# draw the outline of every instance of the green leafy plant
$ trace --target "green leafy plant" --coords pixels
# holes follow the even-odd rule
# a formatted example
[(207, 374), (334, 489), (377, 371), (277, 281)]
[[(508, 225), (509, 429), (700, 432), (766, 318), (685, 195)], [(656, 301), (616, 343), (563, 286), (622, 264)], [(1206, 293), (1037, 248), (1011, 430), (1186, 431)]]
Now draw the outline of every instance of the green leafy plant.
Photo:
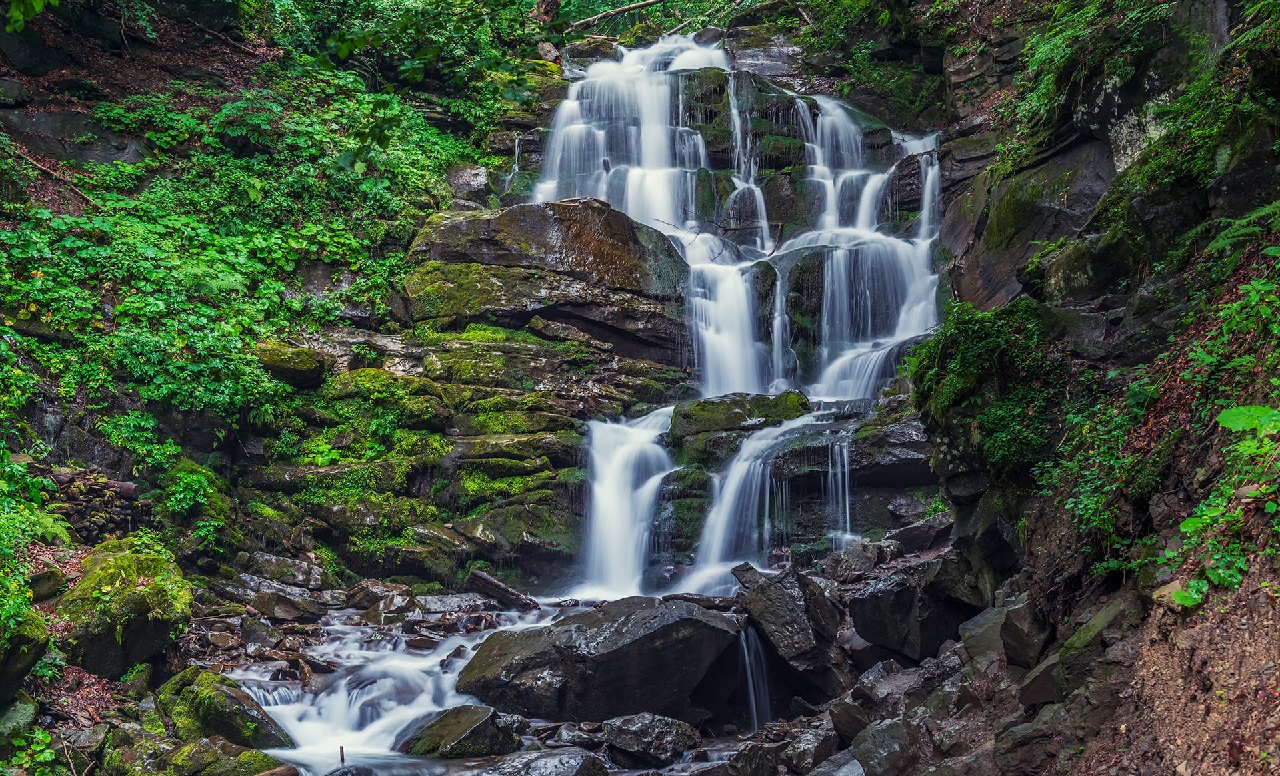
[(181, 447), (171, 439), (166, 439), (162, 442), (158, 441), (158, 420), (151, 414), (132, 410), (124, 415), (103, 419), (97, 424), (109, 441), (133, 454), (145, 465), (165, 469), (173, 465), (181, 455)]
[(28, 734), (11, 740), (14, 754), (8, 761), (0, 764), (11, 770), (31, 776), (56, 776), (64, 770), (57, 765), (58, 755), (52, 747), (52, 736), (42, 728), (34, 728)]

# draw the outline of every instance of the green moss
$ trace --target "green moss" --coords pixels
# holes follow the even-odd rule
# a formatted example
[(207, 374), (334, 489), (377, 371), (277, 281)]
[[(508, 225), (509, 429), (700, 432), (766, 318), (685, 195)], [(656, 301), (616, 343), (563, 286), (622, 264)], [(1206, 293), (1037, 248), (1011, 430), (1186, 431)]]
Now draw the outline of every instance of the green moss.
[(1015, 179), (998, 196), (992, 208), (986, 228), (983, 233), (983, 241), (994, 247), (1008, 246), (1030, 223), (1035, 214), (1038, 202), (1044, 195), (1044, 190), (1039, 186), (1029, 181)]
[(775, 396), (737, 394), (721, 397), (680, 403), (675, 408), (669, 435), (674, 440), (708, 432), (734, 430), (748, 427), (757, 428), (762, 426), (773, 425), (802, 416), (810, 411), (809, 401), (805, 395), (797, 391), (786, 391)]
[(154, 541), (133, 538), (104, 542), (83, 560), (84, 577), (60, 600), (58, 614), (74, 624), (64, 649), (72, 661), (102, 675), (118, 677), (128, 668), (153, 656), (172, 640), (172, 631), (187, 624), (191, 615), (192, 591), (170, 553)]
[(178, 736), (185, 741), (198, 741), (212, 735), (220, 735), (235, 744), (253, 748), (266, 748), (292, 745), (287, 736), (235, 682), (224, 676), (193, 666), (180, 673), (160, 688), (157, 694), (157, 707), (168, 715)]

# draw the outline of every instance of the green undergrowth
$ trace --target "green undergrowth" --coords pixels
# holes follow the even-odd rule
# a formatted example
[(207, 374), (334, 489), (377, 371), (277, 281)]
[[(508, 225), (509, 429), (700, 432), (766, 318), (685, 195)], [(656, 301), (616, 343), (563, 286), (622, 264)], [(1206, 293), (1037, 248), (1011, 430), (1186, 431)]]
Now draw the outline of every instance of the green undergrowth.
[(913, 348), (906, 359), (906, 370), (912, 382), (914, 404), (940, 426), (958, 422), (959, 414), (975, 417), (971, 432), (993, 470), (1004, 474), (1023, 471), (1044, 458), (1053, 441), (1053, 432), (1060, 418), (1065, 379), (1063, 368), (1046, 348), (1038, 305), (1025, 297), (989, 313), (965, 304), (954, 304), (947, 309), (944, 321), (934, 337)]

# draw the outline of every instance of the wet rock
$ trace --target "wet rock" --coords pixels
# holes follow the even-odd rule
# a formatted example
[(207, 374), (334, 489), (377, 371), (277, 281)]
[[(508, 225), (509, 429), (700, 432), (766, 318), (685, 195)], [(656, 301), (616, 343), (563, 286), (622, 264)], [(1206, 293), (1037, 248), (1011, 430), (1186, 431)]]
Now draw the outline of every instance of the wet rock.
[(398, 746), (399, 751), (417, 756), (431, 756), (444, 758), (481, 757), (508, 754), (520, 748), (520, 739), (496, 710), (487, 706), (466, 705), (450, 709), (416, 729), (405, 742)]
[(48, 44), (34, 27), (29, 25), (18, 31), (13, 33), (0, 31), (0, 55), (16, 70), (23, 75), (41, 78), (56, 69), (71, 65), (72, 61), (66, 53)]
[(456, 165), (447, 171), (446, 180), (454, 192), (454, 197), (479, 202), (483, 201), (489, 189), (489, 174), (485, 167), (475, 165)]
[(841, 682), (832, 653), (841, 621), (841, 613), (819, 585), (808, 577), (793, 570), (788, 570), (751, 588), (741, 602), (761, 636), (773, 649), (819, 696), (832, 697), (841, 690)]
[(292, 739), (262, 708), (253, 698), (231, 679), (194, 666), (178, 674), (156, 692), (157, 707), (173, 721), (174, 729), (183, 740), (194, 741), (213, 735), (221, 736), (233, 744), (256, 749), (294, 746)]
[(742, 393), (679, 403), (673, 410), (669, 439), (678, 440), (709, 432), (724, 431), (753, 431), (806, 415), (811, 409), (806, 395), (798, 391), (786, 391), (775, 396)]
[(134, 164), (141, 162), (148, 154), (148, 145), (145, 141), (107, 131), (87, 114), (71, 111), (53, 110), (30, 113), (23, 109), (0, 109), (0, 126), (16, 139), (20, 140), (31, 152), (64, 160), (108, 164), (119, 162)]
[(1065, 697), (1084, 685), (1098, 662), (1103, 658), (1107, 645), (1104, 641), (1104, 632), (1131, 626), (1140, 620), (1143, 615), (1142, 603), (1136, 595), (1120, 594), (1103, 606), (1079, 628), (1064, 644), (1059, 653), (1060, 660), (1054, 674), (1060, 699)]
[(31, 591), (33, 603), (40, 603), (54, 598), (62, 589), (67, 582), (60, 569), (53, 567), (48, 567), (32, 575), (28, 580), (28, 586)]
[(737, 639), (738, 625), (723, 615), (686, 602), (634, 597), (608, 603), (595, 610), (573, 615), (548, 626), (518, 631), (499, 631), (485, 640), (459, 676), (458, 691), (474, 695), (502, 710), (534, 717), (567, 720), (600, 720), (649, 710), (686, 721), (698, 722), (710, 712), (700, 686)]
[(810, 776), (865, 776), (865, 771), (857, 758), (857, 753), (852, 747), (834, 755), (812, 772)]
[(278, 592), (264, 591), (254, 595), (250, 602), (250, 606), (270, 620), (281, 621), (294, 621), (306, 623), (318, 622), (329, 611), (325, 606), (309, 599), (303, 598), (293, 600)]
[(9, 742), (25, 733), (35, 723), (39, 710), (39, 704), (23, 691), (17, 691), (8, 700), (0, 703), (0, 739)]
[(540, 267), (611, 288), (666, 297), (682, 297), (688, 268), (668, 238), (658, 231), (632, 221), (625, 213), (595, 199), (573, 199), (556, 202), (519, 205), (497, 212), (439, 215), (430, 220), (411, 248), (411, 255), (425, 260), (464, 263), (476, 262), (511, 267)]
[(494, 776), (607, 776), (608, 768), (600, 758), (588, 751), (572, 748), (562, 748), (543, 752), (532, 752), (522, 753), (505, 758), (487, 772)]
[(346, 608), (367, 609), (384, 600), (396, 596), (408, 597), (410, 593), (410, 586), (384, 582), (372, 579), (366, 579), (359, 582), (346, 592)]
[(316, 591), (326, 588), (327, 574), (321, 566), (303, 561), (283, 557), (262, 552), (255, 552), (252, 557), (258, 574), (267, 579), (289, 585)]
[(57, 613), (74, 624), (61, 645), (70, 662), (100, 676), (116, 679), (134, 665), (148, 661), (163, 651), (172, 641), (172, 634), (190, 621), (192, 600), (191, 586), (183, 577), (171, 555), (155, 553), (132, 540), (111, 540), (100, 545), (83, 560), (84, 577), (59, 601)]
[(794, 732), (788, 736), (786, 748), (781, 753), (781, 762), (793, 771), (800, 774), (807, 774), (835, 753), (840, 737), (830, 725), (817, 728), (804, 728)]
[(959, 626), (959, 633), (961, 641), (961, 659), (965, 662), (967, 675), (975, 677), (986, 673), (991, 666), (1001, 664), (1005, 659), (1001, 630), (1005, 621), (1006, 610), (998, 608), (991, 608)]
[(252, 644), (268, 649), (275, 647), (284, 637), (283, 632), (271, 626), (263, 620), (248, 616), (241, 619), (240, 634), (246, 645)]
[(15, 624), (8, 633), (0, 653), (0, 705), (14, 698), (29, 672), (44, 655), (49, 645), (49, 630), (43, 618), (35, 610), (27, 609), (17, 616)]
[(869, 712), (849, 693), (831, 702), (826, 708), (833, 727), (839, 737), (841, 746), (846, 747), (870, 724), (871, 718)]
[(867, 773), (877, 776), (894, 776), (907, 773), (919, 757), (914, 732), (909, 723), (899, 719), (876, 721), (858, 735), (851, 748), (857, 760)]
[(610, 758), (623, 768), (664, 767), (677, 761), (683, 753), (700, 745), (701, 737), (694, 727), (682, 721), (645, 712), (637, 715), (612, 719), (603, 722), (603, 738), (608, 743)]

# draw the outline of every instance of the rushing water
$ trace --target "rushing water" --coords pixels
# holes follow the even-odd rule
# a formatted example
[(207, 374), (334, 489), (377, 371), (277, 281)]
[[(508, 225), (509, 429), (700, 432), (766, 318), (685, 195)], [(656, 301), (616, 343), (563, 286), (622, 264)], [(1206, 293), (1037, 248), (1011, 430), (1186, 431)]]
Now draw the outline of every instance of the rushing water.
[[(320, 776), (344, 764), (371, 768), (374, 773), (398, 776), (484, 773), (482, 767), (419, 760), (395, 753), (394, 748), (412, 732), (416, 724), (439, 712), (476, 700), (455, 691), (457, 677), (476, 644), (488, 633), (449, 636), (433, 647), (413, 648), (410, 636), (354, 623), (356, 612), (333, 614), (321, 622), (326, 636), (324, 642), (305, 651), (319, 660), (337, 662), (341, 667), (331, 674), (316, 674), (311, 684), (304, 688), (300, 681), (272, 679), (274, 671), (284, 664), (258, 664), (239, 669), (233, 675), (294, 740), (297, 748), (273, 750), (269, 753), (295, 765), (310, 776)], [(523, 615), (504, 613), (499, 616), (505, 628), (534, 627), (547, 611)]]
[(663, 477), (675, 468), (671, 458), (658, 439), (670, 426), (673, 408), (665, 407), (637, 420), (623, 423), (591, 422), (589, 428), (591, 494), (584, 561), (586, 585), (574, 594), (584, 598), (619, 598), (640, 593), (641, 576), (650, 551), (650, 534), (654, 510)]

